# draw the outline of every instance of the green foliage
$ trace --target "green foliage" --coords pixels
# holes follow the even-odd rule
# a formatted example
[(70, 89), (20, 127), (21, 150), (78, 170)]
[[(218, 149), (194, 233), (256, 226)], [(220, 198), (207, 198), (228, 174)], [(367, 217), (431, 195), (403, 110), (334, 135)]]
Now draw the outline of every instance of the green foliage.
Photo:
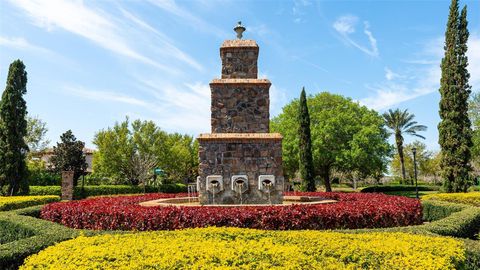
[(11, 212), (6, 212), (1, 214), (0, 215), (0, 222), (3, 224), (9, 224), (8, 227), (12, 227), (23, 228), (24, 232), (33, 235), (29, 237), (20, 238), (15, 241), (11, 241), (0, 245), (0, 269), (17, 269), (18, 266), (22, 264), (24, 259), (28, 256), (56, 243), (73, 238), (79, 235), (81, 231), (70, 229), (55, 223), (50, 222), (26, 216), (21, 216)]
[(395, 142), (397, 151), (397, 155), (399, 159), (402, 177), (405, 182), (406, 178), (406, 175), (404, 157), (404, 152), (403, 145), (404, 141), (403, 134), (406, 134), (424, 139), (426, 138), (416, 133), (420, 131), (424, 131), (428, 128), (423, 125), (418, 125), (416, 121), (413, 121), (415, 115), (408, 112), (408, 110), (401, 111), (398, 107), (396, 110), (390, 110), (382, 115), (385, 120), (386, 126), (390, 129), (395, 137)]
[(35, 117), (26, 117), (27, 123), (27, 130), (25, 138), (25, 141), (29, 148), (29, 152), (39, 152), (46, 149), (50, 141), (46, 138), (46, 134), (48, 130), (45, 123), (37, 116)]
[[(310, 126), (310, 118), (307, 103), (305, 89), (303, 88), (301, 93), (300, 100), (300, 108), (298, 118), (299, 124), (299, 131), (298, 131), (300, 140), (299, 143), (299, 152), (300, 156), (299, 165), (300, 174), (303, 181), (303, 185), (302, 190), (309, 191), (316, 191), (314, 170), (313, 166), (312, 149), (311, 135)], [(327, 191), (331, 191), (331, 187), (327, 186)]]
[[(378, 186), (372, 186), (366, 187), (361, 190), (362, 193), (377, 192), (382, 192), (403, 191), (415, 191), (415, 186), (413, 185), (380, 185)], [(436, 186), (419, 185), (418, 188), (419, 191), (438, 191), (440, 187)]]
[(198, 144), (191, 136), (178, 134), (179, 133), (169, 134), (163, 131), (152, 121), (145, 121), (135, 120), (131, 125), (128, 118), (120, 123), (115, 123), (114, 127), (99, 131), (95, 134), (94, 143), (97, 147), (98, 151), (94, 153), (93, 168), (96, 174), (107, 176), (112, 178), (114, 183), (121, 184), (127, 183), (132, 184), (144, 183), (153, 178), (153, 169), (158, 166), (166, 172), (166, 180), (171, 182), (179, 180), (183, 182), (193, 181), (196, 177), (197, 173), (198, 159)]
[[(383, 118), (376, 112), (358, 104), (350, 99), (342, 96), (324, 92), (308, 98), (308, 109), (310, 116), (313, 159), (315, 174), (320, 176), (323, 182), (329, 184), (332, 171), (343, 172), (357, 172), (360, 177), (381, 175), (386, 169), (388, 156), (391, 152), (391, 148), (387, 141), (388, 134), (384, 127)], [(298, 120), (299, 100), (297, 98), (284, 107), (282, 113), (273, 119), (271, 123), (272, 131), (281, 133), (283, 137), (284, 174), (289, 178), (293, 178), (299, 167), (299, 138), (298, 134), (299, 124)]]
[[(100, 185), (98, 186), (84, 186), (82, 191), (82, 187), (80, 186), (75, 187), (74, 192), (74, 198), (83, 198), (91, 196), (109, 195), (126, 194), (137, 194), (145, 192), (142, 186), (120, 185)], [(178, 193), (187, 192), (187, 187), (183, 184), (177, 183), (175, 184), (164, 184), (158, 187), (145, 186), (145, 191), (148, 193), (154, 193), (158, 192), (169, 193)], [(54, 195), (61, 196), (61, 186), (31, 186), (29, 195)]]
[[(411, 179), (411, 182), (413, 182), (414, 176), (413, 151), (412, 150), (415, 146), (416, 152), (417, 171), (419, 177), (424, 177), (433, 176), (435, 180), (439, 176), (438, 171), (439, 173), (440, 169), (439, 165), (440, 159), (439, 153), (434, 153), (426, 149), (426, 145), (423, 143), (418, 141), (414, 141), (413, 143), (405, 145), (404, 150), (404, 167), (406, 175), (406, 179)], [(402, 167), (400, 157), (397, 152), (394, 156), (391, 162), (391, 170), (394, 175), (401, 176), (402, 174)]]
[(33, 232), (27, 228), (21, 225), (9, 222), (4, 220), (0, 220), (0, 245), (29, 237), (33, 235)]
[(73, 134), (71, 130), (69, 130), (62, 134), (60, 138), (62, 142), (57, 142), (57, 146), (54, 149), (54, 154), (51, 161), (56, 172), (59, 173), (62, 171), (74, 171), (74, 186), (76, 186), (79, 178), (81, 176), (86, 172), (87, 166), (85, 155), (83, 153), (83, 149), (85, 145), (83, 141), (78, 141)]
[(438, 126), (439, 132), (439, 143), (441, 147), (442, 154), (441, 165), (445, 188), (447, 192), (457, 192), (466, 191), (468, 187), (469, 172), (471, 169), (470, 164), (472, 141), (472, 133), (470, 120), (468, 117), (468, 101), (471, 90), (468, 80), (470, 76), (467, 69), (468, 61), (466, 54), (467, 50), (467, 42), (469, 34), (467, 29), (466, 6), (459, 16), (457, 0), (452, 0), (445, 36), (445, 54), (441, 64), (442, 73), (439, 92), (441, 96), (439, 113), (441, 120)]
[(464, 238), (464, 242), (466, 250), (466, 260), (464, 264), (464, 269), (468, 269), (475, 270), (480, 269), (480, 242), (479, 240), (473, 241), (475, 240), (465, 239)]
[(0, 195), (9, 195), (24, 194), (28, 193), (28, 173), (25, 160), (28, 147), (25, 142), (24, 138), (27, 133), (27, 122), (25, 118), (27, 113), (26, 102), (22, 96), (26, 94), (27, 74), (25, 70), (25, 66), (22, 61), (17, 60), (10, 64), (5, 90), (2, 95), (0, 103)]
[(41, 160), (37, 159), (32, 159), (27, 161), (27, 165), (29, 173), (28, 183), (32, 186), (43, 186), (60, 185), (61, 181), (61, 176), (58, 174), (46, 169), (45, 162)]
[(440, 220), (449, 216), (453, 213), (459, 212), (466, 208), (466, 206), (461, 204), (430, 200), (425, 200), (427, 201), (422, 201), (423, 220), (430, 222)]

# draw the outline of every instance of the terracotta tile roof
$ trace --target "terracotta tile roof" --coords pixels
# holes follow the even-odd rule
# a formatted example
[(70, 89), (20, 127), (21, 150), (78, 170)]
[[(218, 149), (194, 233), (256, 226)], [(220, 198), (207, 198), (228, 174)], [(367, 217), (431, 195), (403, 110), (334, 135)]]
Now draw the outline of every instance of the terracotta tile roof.
[(283, 138), (280, 133), (207, 133), (203, 134), (200, 134), (197, 139), (200, 141), (223, 141), (221, 142), (228, 141), (234, 142), (238, 141), (240, 142), (253, 141), (281, 141)]
[(255, 40), (246, 40), (240, 39), (242, 40), (237, 39), (235, 40), (225, 40), (221, 46), (221, 48), (234, 47), (258, 47), (258, 46)]
[(271, 82), (267, 79), (254, 79), (240, 78), (236, 78), (234, 79), (214, 79), (209, 83), (212, 84), (271, 84)]

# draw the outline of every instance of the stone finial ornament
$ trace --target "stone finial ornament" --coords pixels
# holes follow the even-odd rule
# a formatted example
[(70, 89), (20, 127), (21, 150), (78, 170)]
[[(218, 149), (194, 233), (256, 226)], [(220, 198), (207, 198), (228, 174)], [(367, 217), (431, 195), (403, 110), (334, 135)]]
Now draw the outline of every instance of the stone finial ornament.
[(242, 39), (243, 33), (246, 29), (244, 26), (243, 27), (240, 20), (237, 25), (234, 29), (234, 30), (237, 34), (237, 39)]

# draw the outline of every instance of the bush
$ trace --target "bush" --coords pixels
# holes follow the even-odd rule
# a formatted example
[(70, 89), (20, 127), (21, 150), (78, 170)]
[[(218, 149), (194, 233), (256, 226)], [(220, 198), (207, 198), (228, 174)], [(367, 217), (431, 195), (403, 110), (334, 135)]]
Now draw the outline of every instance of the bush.
[[(115, 185), (102, 185), (98, 186), (84, 186), (84, 190), (79, 186), (75, 187), (74, 194), (75, 198), (84, 198), (92, 196), (110, 195), (127, 194), (134, 194), (143, 193), (144, 191), (143, 186)], [(183, 184), (166, 184), (156, 188), (147, 186), (145, 190), (148, 193), (160, 192), (169, 193), (179, 193), (187, 191), (187, 187)], [(30, 195), (54, 195), (61, 196), (61, 186), (30, 186)]]
[(59, 201), (59, 197), (57, 196), (12, 196), (10, 197), (0, 197), (0, 211), (5, 211), (22, 208), (35, 205), (45, 204), (50, 202)]
[(82, 236), (46, 249), (28, 258), (20, 270), (45, 268), (58, 269), (116, 269), (127, 266), (131, 269), (300, 269), (398, 269), (400, 265), (402, 269), (453, 269), (465, 262), (465, 250), (463, 242), (449, 238), (434, 237), (396, 233), (376, 233), (354, 234), (312, 231), (291, 231), (285, 232), (227, 228), (204, 228), (165, 232), (153, 232), (118, 235), (108, 235), (89, 237)]
[(65, 227), (57, 224), (27, 216), (21, 216), (11, 212), (4, 212), (0, 214), (0, 222), (10, 227), (22, 227), (25, 231), (24, 236), (31, 236), (29, 237), (21, 237), (16, 241), (12, 241), (0, 245), (0, 269), (15, 269), (23, 263), (24, 258), (56, 243), (78, 236), (80, 232)]
[[(414, 191), (416, 190), (414, 185), (381, 185), (377, 186), (370, 186), (362, 189), (361, 191), (362, 193), (383, 192), (405, 191)], [(437, 186), (421, 185), (417, 187), (419, 191), (439, 191), (440, 187)]]
[(444, 218), (449, 216), (453, 213), (458, 212), (466, 208), (466, 206), (458, 204), (439, 201), (426, 200), (428, 201), (422, 201), (423, 213), (423, 220), (431, 222), (432, 221), (436, 221)]
[(33, 235), (33, 232), (27, 228), (23, 226), (16, 224), (10, 222), (5, 220), (0, 220), (0, 245), (21, 239), (29, 237)]
[(426, 200), (430, 200), (443, 201), (456, 203), (472, 205), (475, 206), (480, 207), (480, 192), (472, 192), (468, 193), (451, 193), (433, 194), (424, 196), (422, 199), (426, 201)]
[(28, 181), (29, 185), (48, 186), (60, 185), (61, 181), (61, 176), (57, 173), (55, 173), (46, 169), (45, 161), (40, 160), (29, 160), (27, 163), (29, 173), (28, 177)]
[[(308, 229), (320, 230), (325, 229), (347, 229), (404, 226), (422, 223), (421, 205), (418, 200), (402, 197), (379, 194), (344, 193), (300, 193), (309, 197), (313, 195), (334, 199), (340, 201), (333, 204), (313, 204), (273, 206), (268, 205), (260, 206), (224, 207), (214, 206), (182, 207), (171, 206), (159, 207), (140, 207), (139, 202), (163, 198), (170, 198), (176, 196), (168, 194), (151, 194), (140, 196), (127, 196), (94, 198), (76, 201), (49, 204), (42, 208), (41, 218), (60, 223), (72, 228), (112, 230), (170, 230), (195, 227), (218, 226), (225, 226), (277, 230)], [(185, 193), (178, 196), (186, 196)]]

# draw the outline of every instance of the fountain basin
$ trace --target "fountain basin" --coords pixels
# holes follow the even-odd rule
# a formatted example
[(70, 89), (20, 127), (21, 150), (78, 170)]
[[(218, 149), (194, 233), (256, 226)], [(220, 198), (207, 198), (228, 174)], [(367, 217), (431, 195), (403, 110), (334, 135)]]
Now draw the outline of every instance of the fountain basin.
[[(244, 207), (261, 206), (281, 206), (299, 204), (305, 204), (309, 205), (316, 204), (325, 204), (336, 203), (337, 201), (332, 199), (314, 196), (283, 196), (283, 204), (210, 204), (207, 206), (230, 207), (235, 207), (240, 206)], [(165, 198), (141, 202), (138, 204), (145, 207), (166, 206), (186, 206), (195, 207), (202, 206), (200, 202), (198, 197), (180, 197), (176, 198)]]

